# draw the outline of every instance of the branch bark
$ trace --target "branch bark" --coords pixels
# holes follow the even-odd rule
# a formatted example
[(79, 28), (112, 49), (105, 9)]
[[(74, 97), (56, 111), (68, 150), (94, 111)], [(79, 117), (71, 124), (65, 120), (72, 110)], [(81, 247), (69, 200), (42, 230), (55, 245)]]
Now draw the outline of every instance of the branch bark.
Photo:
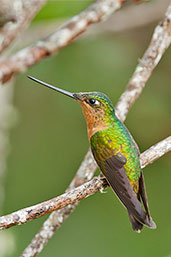
[[(2, 215), (2, 209), (5, 197), (4, 178), (6, 173), (7, 159), (9, 152), (10, 146), (9, 137), (9, 133), (12, 126), (15, 121), (16, 114), (16, 110), (13, 106), (13, 94), (14, 88), (11, 82), (6, 87), (0, 88), (0, 212)], [(14, 238), (12, 234), (11, 233), (5, 234), (4, 233), (0, 235), (0, 257), (2, 257), (6, 255), (8, 250), (8, 254), (9, 252), (9, 245), (11, 250), (11, 255), (14, 248)]]
[[(154, 31), (151, 41), (140, 63), (137, 67), (125, 91), (120, 98), (118, 103), (116, 109), (117, 114), (121, 121), (124, 121), (129, 110), (135, 101), (139, 96), (144, 88), (145, 84), (151, 75), (153, 70), (157, 65), (160, 59), (169, 45), (170, 41), (171, 4), (167, 10), (164, 18), (162, 22), (158, 25)], [(55, 232), (63, 223), (73, 211), (78, 203), (78, 200), (75, 203), (52, 213), (49, 217), (44, 223), (42, 227), (22, 254), (21, 257), (29, 257), (36, 256), (42, 250), (45, 245)], [(97, 167), (92, 156), (90, 148), (76, 175), (68, 189), (69, 191), (85, 182), (92, 177)], [(148, 163), (152, 163), (149, 160), (154, 161), (155, 156), (154, 153), (157, 146), (160, 148), (161, 146), (161, 154), (165, 149), (165, 144), (162, 143), (156, 145), (152, 152), (154, 156), (151, 156), (149, 150), (142, 154), (146, 154), (145, 158), (142, 157), (142, 160), (148, 160)], [(141, 162), (143, 168), (148, 164)], [(159, 46), (160, 51), (157, 50)], [(169, 138), (166, 140), (170, 140), (170, 136)], [(144, 74), (146, 76), (143, 78)], [(161, 45), (163, 46), (161, 49)]]
[(23, 224), (31, 220), (35, 219), (51, 212), (62, 208), (70, 204), (72, 204), (79, 200), (80, 200), (92, 194), (93, 194), (99, 190), (103, 184), (103, 183), (97, 176), (90, 181), (70, 191), (52, 199), (33, 206), (20, 210), (8, 215), (4, 216), (0, 218), (0, 230), (9, 228), (13, 226)]
[[(51, 212), (57, 210), (81, 200), (84, 198), (96, 193), (100, 190), (104, 189), (107, 185), (106, 180), (101, 178), (100, 177), (94, 177), (93, 179), (86, 183), (62, 195), (36, 205), (29, 207), (23, 209), (12, 213), (8, 215), (0, 217), (0, 230), (9, 228), (13, 226), (23, 224), (31, 220), (35, 219)], [(160, 142), (152, 147), (142, 154), (140, 156), (141, 162), (144, 168), (146, 166), (150, 163), (159, 158), (164, 154), (171, 150), (171, 136)], [(151, 158), (149, 163), (149, 154)], [(160, 149), (162, 145), (162, 151)]]
[(52, 34), (46, 38), (42, 40), (27, 48), (23, 49), (17, 53), (0, 63), (0, 82), (3, 83), (7, 82), (15, 73), (21, 72), (25, 70), (29, 67), (35, 64), (41, 60), (45, 57), (53, 54), (57, 52), (67, 45), (71, 42), (88, 28), (92, 24), (97, 23), (106, 19), (115, 11), (121, 7), (121, 0), (98, 0), (84, 11), (70, 19), (70, 20)]
[[(44, 223), (42, 227), (22, 254), (21, 257), (28, 257), (35, 256), (42, 251), (43, 248), (52, 237), (56, 231), (64, 222), (75, 209), (79, 202), (77, 201), (71, 205), (71, 204), (67, 206), (66, 207), (53, 212), (51, 214), (48, 218)], [(96, 162), (95, 162), (91, 152), (90, 149), (89, 149), (75, 176), (66, 191), (66, 192), (70, 191), (88, 181), (92, 178), (97, 168), (97, 166)]]
[(13, 84), (12, 86), (11, 83), (7, 87), (3, 88), (0, 89), (0, 213), (1, 211), (4, 199), (4, 191), (3, 186), (5, 170), (6, 170), (6, 166), (7, 158), (9, 150), (9, 131), (16, 116), (15, 109), (13, 106)]
[(169, 4), (169, 0), (163, 0), (161, 1), (151, 1), (147, 4), (131, 5), (126, 8), (124, 8), (119, 12), (115, 13), (117, 14), (113, 16), (108, 21), (95, 27), (95, 29), (90, 29), (90, 33), (94, 33), (99, 34), (105, 33), (128, 32), (128, 30), (136, 29), (136, 30), (141, 27), (146, 27), (151, 24), (154, 23), (158, 23), (163, 17), (163, 15)]
[(11, 1), (3, 0), (5, 5), (7, 6), (4, 11), (5, 12), (4, 15), (11, 16), (16, 21), (13, 23), (6, 23), (0, 31), (0, 54), (9, 46), (18, 35), (29, 23), (34, 17), (43, 5), (45, 4), (46, 0), (31, 0), (27, 1), (23, 0), (13, 0), (13, 4)]
[(170, 136), (165, 139), (161, 141), (155, 145), (151, 147), (146, 151), (141, 154), (140, 163), (141, 163), (141, 167), (142, 169), (148, 165), (152, 163), (162, 156), (166, 153), (170, 151), (171, 151), (171, 136)]
[(147, 81), (151, 75), (155, 67), (156, 67), (164, 53), (169, 46), (171, 42), (171, 4), (170, 4), (165, 14), (164, 18), (158, 25), (155, 29), (150, 43), (135, 71), (132, 77), (129, 82), (125, 91), (120, 98), (120, 99), (116, 107), (116, 112), (121, 120), (125, 120), (126, 115), (134, 102), (139, 96), (145, 85)]

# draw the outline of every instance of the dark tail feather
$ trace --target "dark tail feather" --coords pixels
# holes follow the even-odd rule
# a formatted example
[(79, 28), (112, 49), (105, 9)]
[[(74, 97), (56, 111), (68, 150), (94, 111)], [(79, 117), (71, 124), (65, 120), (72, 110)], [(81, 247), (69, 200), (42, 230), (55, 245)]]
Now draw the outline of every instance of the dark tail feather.
[(135, 219), (133, 215), (128, 212), (129, 217), (132, 227), (135, 232), (140, 233), (143, 228), (143, 224), (142, 224), (137, 220)]
[(132, 214), (128, 212), (129, 217), (133, 230), (139, 233), (140, 233), (143, 228), (144, 225), (152, 229), (156, 229), (156, 225), (152, 219), (150, 216), (150, 219), (147, 215), (146, 218), (146, 220), (144, 220), (143, 224), (136, 219)]

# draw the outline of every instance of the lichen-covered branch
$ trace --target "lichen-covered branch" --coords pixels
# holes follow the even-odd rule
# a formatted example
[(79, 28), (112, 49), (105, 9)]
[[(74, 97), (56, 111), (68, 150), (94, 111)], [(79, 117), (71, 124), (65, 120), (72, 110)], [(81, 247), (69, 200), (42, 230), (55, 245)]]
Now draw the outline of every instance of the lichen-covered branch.
[[(77, 200), (76, 202), (67, 206), (66, 207), (53, 212), (45, 222), (40, 230), (32, 240), (30, 244), (29, 244), (21, 255), (20, 257), (30, 257), (35, 256), (39, 253), (40, 253), (43, 248), (50, 239), (51, 239), (55, 232), (63, 223), (74, 210), (78, 203), (79, 203)], [(141, 154), (140, 163), (141, 161), (141, 167), (143, 168), (150, 164), (168, 152), (171, 151), (171, 136), (168, 137), (150, 148)], [(81, 185), (84, 181), (85, 183), (87, 178), (91, 179), (97, 167), (96, 163), (94, 162), (92, 158), (89, 157), (90, 151), (89, 151), (86, 156), (75, 177), (71, 183), (67, 190), (73, 190), (76, 186)], [(88, 164), (87, 162), (88, 159)]]
[(48, 37), (44, 39), (39, 41), (33, 45), (20, 51), (2, 62), (0, 62), (0, 82), (3, 83), (7, 82), (14, 74), (25, 70), (29, 67), (35, 64), (41, 60), (45, 57), (55, 53), (67, 45), (87, 29), (89, 25), (105, 20), (108, 17), (115, 11), (121, 7), (121, 0), (97, 0), (94, 4), (90, 5), (87, 9), (72, 18), (65, 24)]
[[(29, 257), (36, 256), (42, 250), (45, 245), (55, 232), (63, 223), (68, 217), (75, 208), (78, 203), (79, 202), (75, 202), (75, 203), (57, 211), (53, 212), (50, 216), (44, 223), (42, 227), (22, 254), (21, 257)], [(129, 110), (132, 105), (141, 93), (148, 79), (152, 72), (155, 67), (150, 65), (149, 63), (148, 71), (150, 75), (145, 77), (143, 81), (144, 84), (143, 87), (139, 80), (140, 73), (139, 75), (138, 69), (139, 65), (137, 67), (125, 91), (121, 97), (116, 107), (117, 114), (121, 121), (124, 121)], [(68, 190), (72, 190), (76, 185), (81, 185), (82, 183), (87, 181), (87, 178), (91, 179), (97, 167), (97, 166), (93, 159), (90, 149), (89, 150), (73, 181), (71, 183), (72, 187), (69, 186)], [(141, 61), (143, 63), (150, 59), (153, 54), (152, 40), (148, 48)], [(163, 38), (158, 37), (159, 42), (154, 41), (156, 46), (161, 46), (159, 44), (166, 45), (165, 40), (169, 40), (167, 36)], [(164, 19), (163, 24), (167, 16), (167, 19), (170, 23), (170, 7), (169, 6)], [(146, 151), (147, 155), (143, 160), (148, 159), (148, 162), (153, 161), (154, 155), (148, 158), (150, 152)], [(164, 150), (166, 145), (158, 144), (155, 146), (161, 147), (161, 153), (163, 148)], [(158, 25), (155, 30), (153, 34), (153, 38), (155, 38), (157, 29), (159, 25)], [(90, 168), (89, 164), (91, 164), (91, 173), (87, 172)], [(134, 86), (130, 86), (131, 81), (134, 82)], [(164, 49), (162, 53), (164, 55)], [(155, 66), (158, 64), (155, 62)], [(144, 165), (142, 162), (142, 168)], [(140, 78), (142, 81), (142, 76)], [(167, 26), (169, 27), (168, 22)]]
[(147, 150), (141, 154), (141, 156), (140, 160), (142, 169), (148, 165), (152, 163), (168, 152), (171, 151), (171, 136), (170, 136), (165, 139), (161, 141), (155, 145), (151, 147)]
[(92, 180), (64, 194), (52, 199), (33, 206), (20, 210), (8, 215), (4, 216), (0, 218), (0, 230), (7, 228), (9, 228), (13, 226), (23, 224), (31, 220), (35, 219), (51, 212), (62, 208), (70, 204), (72, 204), (98, 191), (102, 186), (104, 182), (97, 177), (94, 177)]
[[(11, 1), (7, 0), (3, 0), (1, 4), (1, 7), (5, 6), (3, 7), (5, 8), (1, 8), (0, 13), (0, 15), (3, 15), (7, 21), (15, 21), (13, 22), (7, 22), (0, 30), (0, 54), (7, 48), (18, 35), (29, 23), (34, 17), (43, 5), (45, 4), (46, 0), (15, 0)], [(1, 14), (2, 10), (4, 12)]]
[(16, 22), (17, 17), (16, 13), (16, 9), (15, 0), (13, 0), (13, 2), (10, 0), (0, 0), (0, 6), (1, 4), (0, 13), (0, 31), (4, 25), (9, 22)]
[(129, 30), (136, 29), (143, 27), (149, 27), (147, 26), (153, 23), (153, 24), (157, 22), (163, 18), (163, 15), (168, 6), (170, 0), (164, 0), (160, 1), (149, 1), (148, 4), (130, 5), (126, 7), (128, 8), (124, 8), (119, 12), (118, 12), (113, 16), (106, 22), (101, 24), (100, 25), (95, 27), (95, 29), (90, 29), (90, 33), (95, 34), (109, 33), (113, 33), (128, 32)]
[[(33, 206), (22, 209), (6, 216), (0, 217), (0, 230), (9, 228), (15, 225), (19, 225), (27, 222), (30, 220), (35, 219), (53, 211), (57, 210), (74, 203), (78, 201), (95, 193), (107, 186), (105, 179), (100, 179), (100, 177), (94, 177), (93, 179), (78, 187), (72, 190), (52, 199)], [(161, 142), (152, 147), (145, 152), (140, 156), (141, 161), (144, 167), (153, 161), (159, 158), (166, 153), (171, 150), (171, 136)], [(151, 157), (151, 159), (148, 158), (149, 154)], [(159, 149), (162, 145), (162, 150)]]
[(165, 14), (163, 21), (161, 21), (155, 29), (150, 43), (135, 71), (129, 82), (125, 91), (120, 98), (120, 99), (116, 107), (116, 112), (121, 120), (125, 120), (126, 115), (134, 102), (140, 94), (150, 76), (151, 76), (152, 72), (159, 62), (164, 53), (169, 46), (171, 42), (171, 4), (170, 4)]
[[(56, 211), (53, 212), (44, 223), (42, 227), (22, 254), (21, 257), (25, 257), (26, 256), (28, 257), (35, 256), (39, 253), (40, 253), (43, 248), (52, 237), (57, 229), (58, 229), (74, 210), (78, 203), (79, 203), (77, 200), (76, 202)], [(90, 148), (86, 155), (75, 176), (67, 189), (67, 192), (70, 191), (86, 182), (92, 178), (97, 168), (97, 164), (95, 162), (91, 152)]]

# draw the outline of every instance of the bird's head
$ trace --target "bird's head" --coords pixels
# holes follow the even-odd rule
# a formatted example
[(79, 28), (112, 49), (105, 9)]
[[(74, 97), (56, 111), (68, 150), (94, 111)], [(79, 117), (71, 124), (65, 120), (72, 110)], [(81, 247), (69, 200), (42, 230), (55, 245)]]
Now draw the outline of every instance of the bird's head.
[(102, 130), (108, 127), (112, 124), (115, 117), (115, 114), (113, 106), (110, 100), (105, 94), (98, 92), (88, 92), (72, 93), (55, 87), (51, 85), (41, 81), (33, 77), (29, 76), (28, 76), (30, 79), (54, 90), (70, 97), (78, 102), (81, 106), (87, 123), (88, 135), (88, 136), (90, 140), (91, 136), (100, 130)]

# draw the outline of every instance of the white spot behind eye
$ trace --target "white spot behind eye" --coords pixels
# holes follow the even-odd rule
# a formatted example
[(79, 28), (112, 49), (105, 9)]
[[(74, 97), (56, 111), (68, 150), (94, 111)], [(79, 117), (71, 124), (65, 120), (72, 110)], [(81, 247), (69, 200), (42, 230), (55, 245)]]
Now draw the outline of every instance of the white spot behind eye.
[(97, 106), (100, 105), (100, 102), (97, 100), (93, 98), (90, 98), (85, 101), (89, 104), (89, 105), (93, 107), (93, 106)]
[(100, 102), (97, 100), (95, 100), (95, 105), (100, 105)]

